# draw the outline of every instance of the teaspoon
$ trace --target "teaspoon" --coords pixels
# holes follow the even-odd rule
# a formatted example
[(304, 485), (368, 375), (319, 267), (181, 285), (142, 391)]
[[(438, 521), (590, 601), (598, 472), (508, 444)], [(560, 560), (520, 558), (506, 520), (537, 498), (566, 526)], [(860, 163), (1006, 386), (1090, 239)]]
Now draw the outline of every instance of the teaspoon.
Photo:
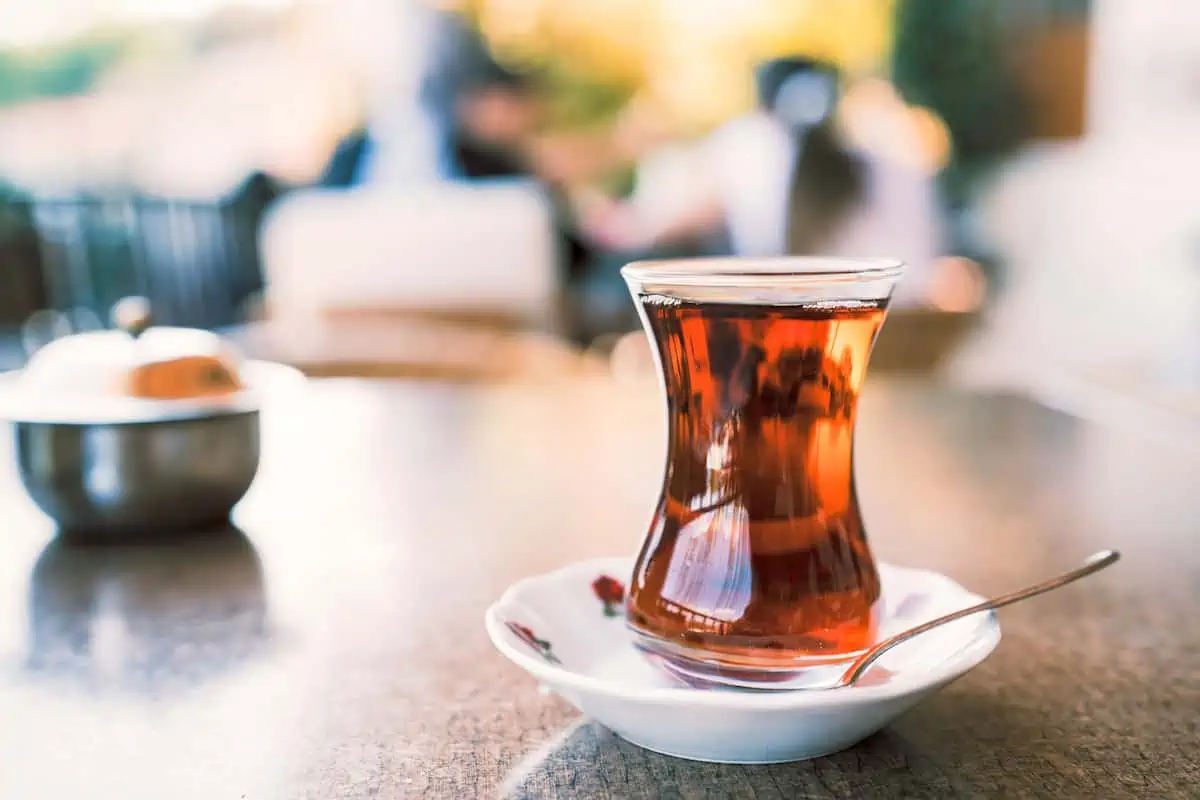
[(1108, 567), (1120, 559), (1120, 553), (1115, 550), (1104, 550), (1092, 555), (1079, 567), (1042, 582), (939, 617), (880, 641), (856, 659), (834, 684), (822, 685), (820, 689), (833, 689), (847, 687), (856, 683), (876, 660), (895, 647), (933, 629), (974, 614), (1003, 607), (1059, 588)]

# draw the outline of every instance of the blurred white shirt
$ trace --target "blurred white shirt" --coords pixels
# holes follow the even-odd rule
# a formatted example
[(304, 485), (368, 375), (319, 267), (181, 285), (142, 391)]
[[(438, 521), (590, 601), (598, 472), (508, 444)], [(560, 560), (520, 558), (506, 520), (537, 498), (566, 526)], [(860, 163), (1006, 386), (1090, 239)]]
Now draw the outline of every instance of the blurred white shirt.
[[(705, 192), (720, 198), (733, 254), (745, 257), (768, 257), (786, 255), (791, 179), (798, 152), (798, 142), (787, 126), (768, 114), (756, 113), (727, 122), (685, 156), (677, 151), (663, 153), (644, 164), (639, 181), (639, 205), (665, 215), (693, 199), (695, 192)], [(865, 196), (827, 246), (824, 254), (833, 256), (902, 258), (909, 270), (897, 288), (895, 299), (901, 302), (921, 296), (927, 284), (930, 267), (943, 248), (943, 235), (932, 177), (872, 153), (863, 152), (868, 167)]]
[(795, 139), (787, 128), (771, 116), (759, 113), (734, 119), (716, 130), (702, 145), (702, 153), (725, 210), (727, 231), (733, 252), (739, 256), (756, 257), (780, 256), (786, 253), (791, 175), (798, 152)]

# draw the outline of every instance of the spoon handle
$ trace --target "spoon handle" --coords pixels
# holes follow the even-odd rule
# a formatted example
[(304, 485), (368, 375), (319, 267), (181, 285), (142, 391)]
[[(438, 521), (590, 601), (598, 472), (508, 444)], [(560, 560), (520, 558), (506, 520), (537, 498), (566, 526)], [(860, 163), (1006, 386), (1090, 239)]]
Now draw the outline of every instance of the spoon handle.
[(983, 611), (997, 609), (1059, 588), (1110, 566), (1120, 558), (1120, 552), (1113, 550), (1105, 550), (1092, 555), (1079, 567), (1045, 581), (939, 617), (895, 635), (878, 643), (853, 662), (847, 669), (837, 683), (837, 687), (848, 686), (855, 683), (877, 659), (896, 646), (937, 627)]

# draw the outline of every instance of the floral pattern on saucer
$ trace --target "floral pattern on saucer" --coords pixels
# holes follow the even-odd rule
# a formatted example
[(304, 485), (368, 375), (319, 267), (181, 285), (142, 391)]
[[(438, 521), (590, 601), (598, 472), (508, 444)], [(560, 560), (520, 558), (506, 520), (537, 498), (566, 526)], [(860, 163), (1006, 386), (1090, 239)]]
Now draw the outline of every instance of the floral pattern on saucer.
[(551, 643), (536, 636), (531, 628), (513, 621), (508, 621), (504, 624), (515, 636), (539, 654), (543, 659), (552, 664), (561, 665), (561, 662), (553, 652)]
[(592, 591), (602, 603), (604, 616), (613, 617), (619, 616), (623, 608), (625, 597), (625, 587), (623, 583), (609, 575), (601, 575), (592, 582)]

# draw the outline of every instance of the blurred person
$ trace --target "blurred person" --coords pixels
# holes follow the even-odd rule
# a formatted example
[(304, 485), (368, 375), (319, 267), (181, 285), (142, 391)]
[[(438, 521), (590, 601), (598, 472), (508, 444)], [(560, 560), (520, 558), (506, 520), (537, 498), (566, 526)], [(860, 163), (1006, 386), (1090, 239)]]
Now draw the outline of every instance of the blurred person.
[(638, 190), (628, 202), (616, 202), (592, 192), (580, 195), (580, 215), (589, 236), (600, 245), (639, 255), (701, 247), (723, 236), (725, 252), (747, 257), (772, 257), (788, 255), (883, 256), (902, 258), (910, 267), (896, 294), (900, 303), (922, 297), (942, 241), (938, 206), (931, 176), (849, 145), (838, 127), (839, 73), (831, 66), (807, 59), (790, 58), (768, 62), (757, 71), (758, 109), (723, 125), (685, 155), (673, 154), (674, 167), (656, 164), (654, 156), (643, 164)]
[(571, 179), (570, 170), (555, 170), (559, 165), (574, 164), (575, 139), (546, 131), (546, 102), (538, 74), (508, 68), (493, 56), (479, 31), (452, 2), (422, 9), (420, 19), (420, 71), (415, 93), (394, 98), (395, 107), (377, 115), (377, 122), (355, 137), (348, 138), (331, 161), (323, 185), (334, 188), (358, 185), (403, 186), (421, 182), (514, 180), (534, 183), (543, 190), (552, 208), (556, 250), (561, 256), (564, 284), (572, 286), (594, 257), (589, 244), (580, 236), (563, 188)]
[(411, 10), (409, 39), (420, 51), (412, 56), (417, 74), (411, 88), (384, 102), (366, 128), (346, 138), (331, 161), (323, 185), (332, 186), (409, 184), (414, 182), (524, 176), (530, 173), (522, 149), (541, 119), (541, 100), (532, 77), (507, 69), (493, 57), (479, 32), (452, 3), (443, 7), (418, 4)]
[(466, 86), (456, 104), (456, 124), (450, 134), (448, 144), (455, 174), (460, 178), (473, 179), (532, 176), (533, 171), (525, 155), (525, 144), (541, 124), (542, 103), (532, 78), (494, 64), (479, 74)]

